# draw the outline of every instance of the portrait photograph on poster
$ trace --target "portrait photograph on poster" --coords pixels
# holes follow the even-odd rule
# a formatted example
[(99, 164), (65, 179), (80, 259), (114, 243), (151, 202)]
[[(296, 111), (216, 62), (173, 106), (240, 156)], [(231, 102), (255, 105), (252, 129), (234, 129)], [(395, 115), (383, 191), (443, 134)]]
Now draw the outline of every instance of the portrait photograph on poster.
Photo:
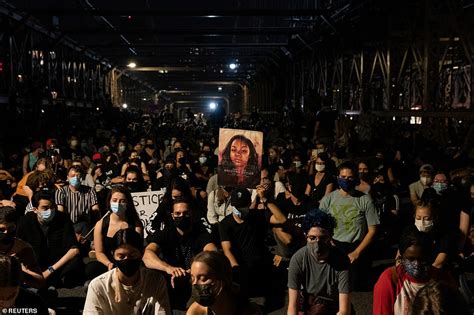
[(262, 160), (263, 144), (263, 132), (245, 130), (220, 128), (219, 133), (218, 185), (245, 188), (254, 188), (260, 183), (260, 173)]

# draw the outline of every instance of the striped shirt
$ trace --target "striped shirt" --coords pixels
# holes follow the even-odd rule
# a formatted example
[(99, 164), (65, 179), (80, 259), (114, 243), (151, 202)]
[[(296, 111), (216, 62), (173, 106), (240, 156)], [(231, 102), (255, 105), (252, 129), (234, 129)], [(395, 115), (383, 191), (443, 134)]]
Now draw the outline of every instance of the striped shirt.
[(80, 222), (89, 222), (91, 210), (94, 205), (98, 204), (98, 199), (95, 190), (87, 186), (82, 186), (74, 193), (70, 188), (68, 184), (56, 191), (55, 197), (57, 206), (58, 205), (64, 206), (64, 212), (69, 214), (71, 220), (74, 224)]

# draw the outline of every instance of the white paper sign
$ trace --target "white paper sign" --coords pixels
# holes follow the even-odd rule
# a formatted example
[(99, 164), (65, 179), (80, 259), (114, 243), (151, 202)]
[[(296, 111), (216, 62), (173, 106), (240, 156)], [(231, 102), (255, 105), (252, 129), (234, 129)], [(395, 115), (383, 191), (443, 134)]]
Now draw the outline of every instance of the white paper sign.
[(165, 189), (158, 191), (152, 191), (140, 192), (132, 193), (133, 201), (138, 214), (141, 221), (144, 227), (144, 237), (147, 237), (146, 227), (151, 223), (150, 218), (157, 209), (162, 200), (165, 193)]

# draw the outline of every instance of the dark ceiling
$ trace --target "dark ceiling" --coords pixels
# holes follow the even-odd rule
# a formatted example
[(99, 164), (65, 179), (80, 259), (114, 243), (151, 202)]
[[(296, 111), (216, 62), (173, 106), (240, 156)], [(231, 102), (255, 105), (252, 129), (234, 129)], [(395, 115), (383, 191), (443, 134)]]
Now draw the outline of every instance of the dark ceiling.
[[(217, 90), (217, 86), (228, 88), (234, 85), (249, 83), (262, 73), (274, 69), (300, 51), (310, 47), (320, 34), (332, 31), (332, 22), (342, 13), (347, 11), (358, 1), (336, 0), (221, 0), (200, 1), (192, 0), (160, 1), (142, 0), (8, 0), (8, 4), (51, 30), (75, 41), (84, 49), (99, 56), (118, 68), (133, 72), (134, 76), (147, 83), (157, 90), (189, 90), (210, 89)], [(126, 66), (131, 62), (137, 63), (134, 70)], [(234, 62), (238, 68), (232, 69), (228, 66)]]

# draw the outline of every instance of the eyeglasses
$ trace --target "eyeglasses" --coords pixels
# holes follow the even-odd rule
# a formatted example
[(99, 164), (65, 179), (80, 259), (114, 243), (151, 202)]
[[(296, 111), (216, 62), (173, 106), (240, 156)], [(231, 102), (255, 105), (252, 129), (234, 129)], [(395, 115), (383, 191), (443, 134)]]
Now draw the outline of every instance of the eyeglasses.
[(312, 235), (307, 235), (307, 239), (311, 242), (325, 242), (329, 241), (330, 237), (331, 236), (325, 235), (320, 236)]

